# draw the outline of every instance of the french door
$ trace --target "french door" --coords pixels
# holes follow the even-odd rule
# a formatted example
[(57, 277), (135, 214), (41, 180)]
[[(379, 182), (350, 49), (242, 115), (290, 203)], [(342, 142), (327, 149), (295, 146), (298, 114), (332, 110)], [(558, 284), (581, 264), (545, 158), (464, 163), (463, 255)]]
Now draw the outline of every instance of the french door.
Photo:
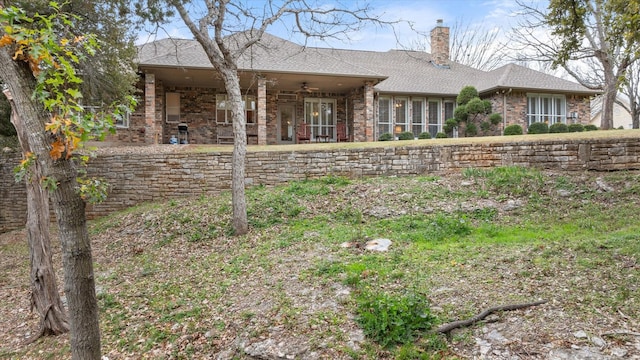
[(305, 111), (304, 109), (305, 122), (310, 125), (311, 133), (311, 137), (314, 138), (321, 136), (327, 141), (331, 141), (335, 139), (336, 109), (336, 102), (334, 99), (318, 98), (307, 98), (305, 101)]
[(285, 144), (292, 144), (295, 140), (295, 104), (278, 104), (278, 118), (277, 127), (278, 139), (278, 143)]

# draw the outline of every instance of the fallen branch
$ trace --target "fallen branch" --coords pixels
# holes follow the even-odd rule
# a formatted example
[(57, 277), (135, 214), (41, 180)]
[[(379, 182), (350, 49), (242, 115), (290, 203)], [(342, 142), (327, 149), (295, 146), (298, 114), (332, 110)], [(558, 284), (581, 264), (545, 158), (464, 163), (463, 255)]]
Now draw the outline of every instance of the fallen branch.
[(536, 306), (543, 304), (547, 302), (547, 300), (540, 300), (540, 301), (518, 304), (512, 304), (493, 307), (486, 309), (480, 313), (466, 320), (461, 320), (448, 323), (442, 325), (435, 331), (439, 333), (447, 334), (454, 329), (469, 326), (482, 320), (492, 313), (504, 311), (509, 311), (521, 309), (529, 307)]
[(640, 333), (631, 331), (621, 330), (619, 331), (617, 331), (602, 333), (601, 336), (608, 336), (625, 335), (636, 336), (640, 336)]

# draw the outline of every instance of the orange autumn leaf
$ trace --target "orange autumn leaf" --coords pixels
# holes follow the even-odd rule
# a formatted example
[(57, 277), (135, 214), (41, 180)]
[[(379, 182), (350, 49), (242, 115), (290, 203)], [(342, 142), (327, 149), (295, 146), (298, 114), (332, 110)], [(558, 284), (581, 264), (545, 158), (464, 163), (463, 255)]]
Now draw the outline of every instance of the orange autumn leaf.
[(13, 59), (13, 60), (17, 60), (20, 57), (21, 58), (23, 54), (23, 51), (20, 47), (19, 50), (18, 48), (14, 54)]
[(65, 146), (63, 142), (59, 139), (58, 139), (52, 144), (52, 148), (50, 152), (50, 156), (55, 160), (62, 158), (62, 154), (65, 150)]
[(5, 46), (13, 43), (14, 39), (10, 36), (6, 34), (0, 38), (0, 47), (4, 47)]

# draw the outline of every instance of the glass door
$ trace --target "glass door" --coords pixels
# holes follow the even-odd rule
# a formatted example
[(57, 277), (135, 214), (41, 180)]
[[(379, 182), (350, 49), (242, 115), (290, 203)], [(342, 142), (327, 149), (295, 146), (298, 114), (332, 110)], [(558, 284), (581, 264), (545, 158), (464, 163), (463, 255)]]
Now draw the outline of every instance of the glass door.
[(336, 103), (334, 99), (309, 98), (305, 100), (305, 121), (310, 125), (312, 138), (318, 141), (332, 141), (335, 139), (336, 113), (335, 109)]
[(291, 144), (294, 142), (295, 124), (295, 104), (280, 104), (278, 107), (278, 120), (277, 124), (278, 138), (278, 143), (285, 144)]

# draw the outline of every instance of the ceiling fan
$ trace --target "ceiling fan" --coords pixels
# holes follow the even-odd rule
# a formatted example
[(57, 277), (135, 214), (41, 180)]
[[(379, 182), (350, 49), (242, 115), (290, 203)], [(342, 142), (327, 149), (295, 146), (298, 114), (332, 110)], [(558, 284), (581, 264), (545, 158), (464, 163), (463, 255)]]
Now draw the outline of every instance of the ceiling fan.
[(304, 92), (311, 93), (311, 92), (319, 90), (319, 88), (311, 87), (310, 88), (306, 82), (303, 82), (299, 90), (295, 91), (298, 92)]

